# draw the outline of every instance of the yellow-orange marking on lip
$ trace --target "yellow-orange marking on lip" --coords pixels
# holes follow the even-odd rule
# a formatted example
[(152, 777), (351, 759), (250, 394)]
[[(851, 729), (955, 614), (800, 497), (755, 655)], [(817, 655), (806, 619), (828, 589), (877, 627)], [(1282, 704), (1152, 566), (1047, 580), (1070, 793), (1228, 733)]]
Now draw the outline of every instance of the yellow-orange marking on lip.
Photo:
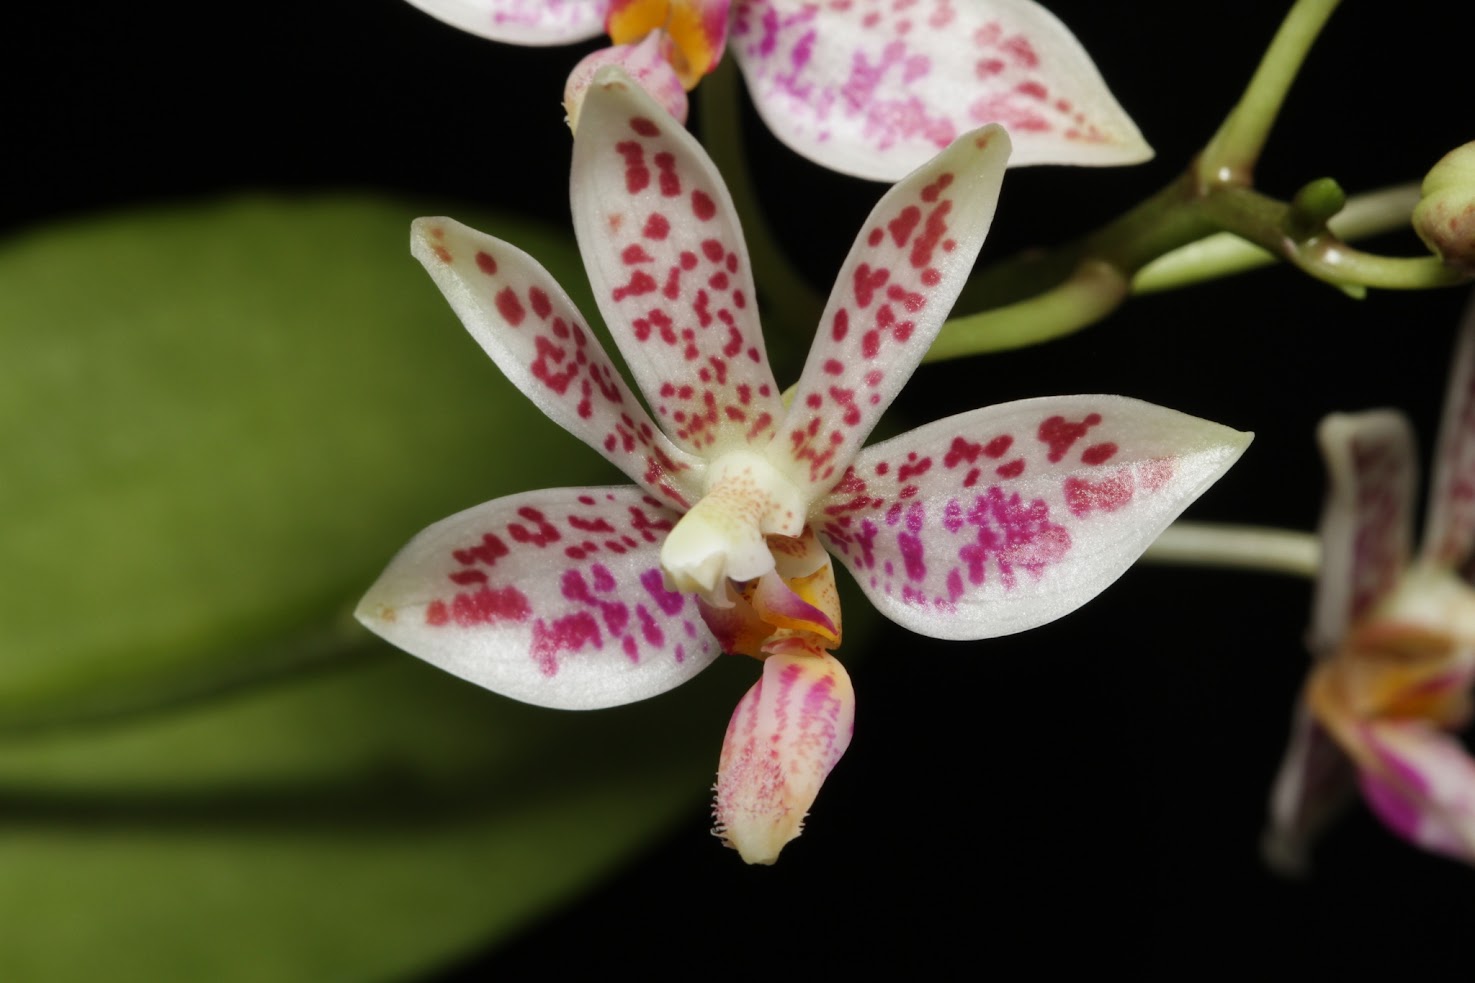
[(673, 41), (672, 64), (684, 88), (690, 91), (703, 76), (715, 68), (725, 45), (727, 3), (701, 2), (697, 0), (613, 0), (606, 22), (606, 30), (614, 44), (634, 44), (657, 28), (664, 29)]

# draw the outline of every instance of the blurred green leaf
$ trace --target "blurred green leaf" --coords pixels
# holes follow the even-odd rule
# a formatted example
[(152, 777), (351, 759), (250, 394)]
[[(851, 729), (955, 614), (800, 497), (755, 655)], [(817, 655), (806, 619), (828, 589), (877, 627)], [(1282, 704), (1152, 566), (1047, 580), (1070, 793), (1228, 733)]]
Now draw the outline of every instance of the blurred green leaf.
[(0, 753), (0, 978), (33, 983), (106, 980), (306, 983), (406, 979), (504, 935), (607, 869), (683, 812), (691, 816), (713, 772), (728, 709), (753, 675), (747, 660), (724, 660), (693, 683), (650, 703), (591, 714), (567, 714), (519, 705), (477, 689), (389, 649), (354, 665), (125, 726), (11, 742)]
[[(192, 209), (129, 215), (41, 230), (0, 248), (0, 523), (0, 728), (39, 716), (99, 713), (264, 672), (274, 663), (332, 656), (348, 637), (324, 627), (324, 612), (350, 603), (413, 532), (452, 512), (498, 495), (543, 486), (620, 480), (593, 454), (546, 419), (506, 382), (458, 324), (408, 250), (409, 206), (362, 198), (288, 200), (260, 197)], [(571, 239), (501, 218), (479, 222), (533, 252), (577, 295), (586, 282)]]

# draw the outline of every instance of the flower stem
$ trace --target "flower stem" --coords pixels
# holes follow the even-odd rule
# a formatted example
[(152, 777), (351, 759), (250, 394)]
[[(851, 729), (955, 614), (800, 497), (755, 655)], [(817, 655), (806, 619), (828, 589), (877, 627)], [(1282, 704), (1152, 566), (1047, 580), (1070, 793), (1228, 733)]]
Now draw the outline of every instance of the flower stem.
[(949, 321), (925, 356), (923, 361), (935, 361), (978, 353), (1023, 347), (1072, 333), (1099, 320), (1121, 303), (1128, 293), (1129, 281), (1112, 265), (1096, 260), (1086, 260), (1064, 281), (1030, 298)]
[(1304, 226), (1294, 203), (1287, 204), (1245, 187), (1220, 187), (1203, 196), (1200, 206), (1207, 217), (1220, 227), (1254, 243), (1289, 262), (1312, 276), (1341, 288), (1424, 289), (1454, 285), (1468, 279), (1468, 275), (1432, 256), (1407, 258), (1382, 256), (1357, 250), (1333, 233), (1323, 219)]
[[(1131, 294), (1140, 295), (1181, 288), (1202, 281), (1232, 275), (1273, 264), (1279, 259), (1275, 254), (1231, 233), (1221, 232), (1167, 253), (1150, 262), (1138, 271), (1131, 283)], [(1343, 209), (1328, 221), (1327, 227), (1343, 241), (1353, 241), (1406, 227), (1420, 194), (1418, 182), (1410, 182), (1351, 197)]]
[(1254, 570), (1315, 578), (1320, 564), (1320, 541), (1315, 534), (1273, 528), (1189, 522), (1175, 522), (1143, 554), (1143, 561), (1172, 565), (1185, 565)]
[(1341, 0), (1297, 0), (1282, 23), (1240, 99), (1201, 153), (1195, 168), (1199, 185), (1206, 188), (1216, 184), (1247, 185), (1251, 182), (1253, 170), (1289, 89), (1315, 40)]

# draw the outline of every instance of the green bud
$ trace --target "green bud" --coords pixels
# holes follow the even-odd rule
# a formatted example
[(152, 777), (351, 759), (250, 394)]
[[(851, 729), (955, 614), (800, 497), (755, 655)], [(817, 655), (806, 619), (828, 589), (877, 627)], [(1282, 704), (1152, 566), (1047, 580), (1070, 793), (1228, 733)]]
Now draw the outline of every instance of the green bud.
[(1427, 174), (1422, 185), (1421, 198), (1412, 215), (1413, 227), (1425, 244), (1449, 266), (1475, 274), (1475, 141), (1456, 148), (1439, 161)]
[(1336, 181), (1330, 178), (1321, 178), (1306, 185), (1295, 194), (1286, 217), (1285, 228), (1287, 233), (1297, 240), (1305, 239), (1322, 232), (1327, 221), (1345, 206), (1346, 195)]

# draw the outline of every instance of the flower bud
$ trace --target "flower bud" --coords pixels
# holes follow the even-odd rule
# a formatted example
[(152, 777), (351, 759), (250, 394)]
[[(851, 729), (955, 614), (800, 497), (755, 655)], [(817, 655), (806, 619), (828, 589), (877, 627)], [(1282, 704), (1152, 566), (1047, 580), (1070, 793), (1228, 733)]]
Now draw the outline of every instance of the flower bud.
[(1475, 273), (1475, 141), (1456, 148), (1439, 161), (1427, 174), (1422, 185), (1421, 198), (1412, 215), (1413, 227), (1426, 245), (1448, 265), (1460, 270)]
[(566, 83), (564, 104), (570, 129), (576, 132), (579, 111), (586, 93), (598, 71), (606, 65), (618, 65), (648, 94), (682, 124), (686, 122), (688, 107), (687, 95), (670, 60), (674, 50), (670, 39), (662, 30), (653, 30), (638, 43), (619, 45), (594, 52), (575, 66)]

